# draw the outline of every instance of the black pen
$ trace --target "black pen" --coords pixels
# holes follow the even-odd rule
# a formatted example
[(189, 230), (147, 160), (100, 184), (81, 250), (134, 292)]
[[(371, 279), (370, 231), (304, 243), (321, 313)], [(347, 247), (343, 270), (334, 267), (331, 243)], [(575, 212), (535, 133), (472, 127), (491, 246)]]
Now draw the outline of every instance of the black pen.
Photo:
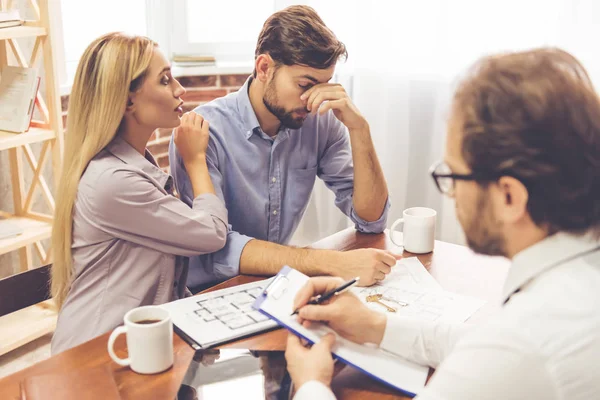
[[(335, 295), (338, 295), (349, 289), (354, 286), (359, 282), (360, 278), (357, 277), (353, 279), (332, 290), (321, 295), (316, 296), (307, 303), (307, 305), (317, 305), (322, 303), (328, 300)], [(300, 309), (296, 309), (291, 315), (292, 316), (298, 313)]]

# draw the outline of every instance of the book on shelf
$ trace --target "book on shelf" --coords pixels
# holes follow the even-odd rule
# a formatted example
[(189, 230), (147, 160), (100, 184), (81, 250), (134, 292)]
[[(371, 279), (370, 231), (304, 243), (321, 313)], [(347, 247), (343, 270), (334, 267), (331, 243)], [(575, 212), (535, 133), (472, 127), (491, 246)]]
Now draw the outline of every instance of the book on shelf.
[(11, 66), (3, 66), (0, 78), (0, 129), (11, 132), (20, 133), (28, 131), (32, 118), (36, 98), (40, 83), (40, 78), (36, 69)]
[(20, 15), (19, 10), (13, 9), (12, 10), (0, 11), (0, 28), (4, 28), (8, 27), (19, 26), (25, 22), (21, 19)]
[(175, 54), (172, 58), (173, 63), (177, 65), (182, 67), (191, 66), (212, 66), (216, 65), (216, 61), (215, 57), (211, 56), (193, 55), (179, 55)]

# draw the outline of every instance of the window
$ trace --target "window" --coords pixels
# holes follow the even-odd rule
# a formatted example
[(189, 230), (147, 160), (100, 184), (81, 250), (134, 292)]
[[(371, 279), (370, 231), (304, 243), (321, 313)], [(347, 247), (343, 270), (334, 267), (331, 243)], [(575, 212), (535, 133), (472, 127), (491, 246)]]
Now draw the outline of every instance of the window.
[(173, 33), (171, 47), (173, 54), (192, 54), (214, 56), (220, 61), (248, 61), (253, 59), (253, 53), (256, 41), (264, 22), (276, 9), (276, 0), (218, 0), (176, 0), (173, 4)]
[(92, 41), (103, 34), (115, 31), (123, 31), (131, 34), (148, 35), (146, 8), (146, 0), (104, 0), (100, 2), (92, 2), (77, 0), (61, 0), (62, 24), (62, 33), (64, 45), (64, 75), (61, 80), (62, 85), (70, 85), (73, 80), (79, 60), (85, 49)]
[(103, 34), (115, 31), (122, 31), (132, 34), (148, 36), (157, 42), (167, 57), (177, 54), (214, 56), (222, 66), (230, 63), (248, 66), (252, 64), (256, 42), (265, 20), (274, 12), (293, 4), (306, 4), (314, 7), (331, 29), (348, 45), (355, 28), (354, 24), (347, 23), (345, 18), (339, 18), (341, 7), (346, 2), (356, 0), (339, 0), (323, 2), (318, 0), (157, 0), (105, 0), (101, 2), (87, 2), (79, 0), (61, 0), (62, 34), (64, 45), (64, 57), (58, 52), (61, 77), (61, 85), (66, 93), (72, 83), (80, 57), (91, 41)]
[(347, 12), (349, 2), (354, 4), (355, 0), (329, 0), (325, 2), (318, 0), (174, 0), (169, 5), (172, 13), (171, 22), (170, 50), (176, 54), (188, 54), (213, 56), (220, 62), (251, 62), (254, 58), (254, 51), (258, 36), (266, 19), (276, 11), (295, 4), (305, 4), (314, 8), (341, 40), (348, 44), (356, 28), (354, 24), (347, 23), (345, 18), (340, 18), (340, 11)]

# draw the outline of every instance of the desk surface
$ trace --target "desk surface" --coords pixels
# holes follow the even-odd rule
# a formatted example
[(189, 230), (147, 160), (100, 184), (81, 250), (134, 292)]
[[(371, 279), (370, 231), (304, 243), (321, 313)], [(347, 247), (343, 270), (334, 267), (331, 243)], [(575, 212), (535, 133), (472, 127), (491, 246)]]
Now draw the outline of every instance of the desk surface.
[[(124, 399), (144, 399), (149, 398), (174, 399), (194, 354), (194, 350), (174, 334), (174, 366), (166, 372), (154, 375), (139, 375), (112, 362), (106, 350), (109, 332), (81, 345), (4, 378), (0, 380), (0, 399), (20, 399), (19, 384), (26, 377), (42, 374), (65, 373), (78, 369), (95, 367), (101, 365), (110, 365), (121, 394)], [(434, 253), (417, 256), (436, 280), (447, 290), (488, 300), (487, 304), (470, 319), (476, 321), (483, 319), (498, 308), (502, 285), (508, 269), (508, 262), (503, 259), (475, 255), (468, 249), (462, 246), (436, 241)], [(344, 368), (336, 377), (333, 384), (334, 391), (339, 398), (348, 399), (359, 399), (376, 393), (379, 399), (403, 399), (404, 397), (351, 368)], [(401, 248), (396, 247), (385, 234), (374, 235), (360, 234), (351, 229), (347, 229), (313, 244), (312, 248), (347, 250), (370, 247), (400, 252)], [(239, 348), (255, 350), (285, 350), (286, 331), (280, 329), (223, 345), (221, 348)], [(265, 277), (238, 276), (212, 288), (208, 291), (253, 281)], [(115, 347), (118, 356), (126, 356), (126, 348), (124, 335), (120, 335)], [(413, 255), (404, 251), (404, 257)]]

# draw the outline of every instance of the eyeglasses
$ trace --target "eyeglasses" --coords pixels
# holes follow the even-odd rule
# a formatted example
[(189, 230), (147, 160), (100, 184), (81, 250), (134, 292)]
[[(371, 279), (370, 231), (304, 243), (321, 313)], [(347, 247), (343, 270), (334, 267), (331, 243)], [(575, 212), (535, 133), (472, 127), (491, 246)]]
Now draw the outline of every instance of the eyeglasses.
[(477, 173), (465, 174), (455, 174), (445, 162), (441, 161), (432, 166), (430, 169), (430, 173), (438, 189), (441, 193), (452, 197), (454, 196), (455, 182), (457, 180), (489, 182), (497, 180), (500, 176), (494, 176), (494, 177), (484, 174)]

